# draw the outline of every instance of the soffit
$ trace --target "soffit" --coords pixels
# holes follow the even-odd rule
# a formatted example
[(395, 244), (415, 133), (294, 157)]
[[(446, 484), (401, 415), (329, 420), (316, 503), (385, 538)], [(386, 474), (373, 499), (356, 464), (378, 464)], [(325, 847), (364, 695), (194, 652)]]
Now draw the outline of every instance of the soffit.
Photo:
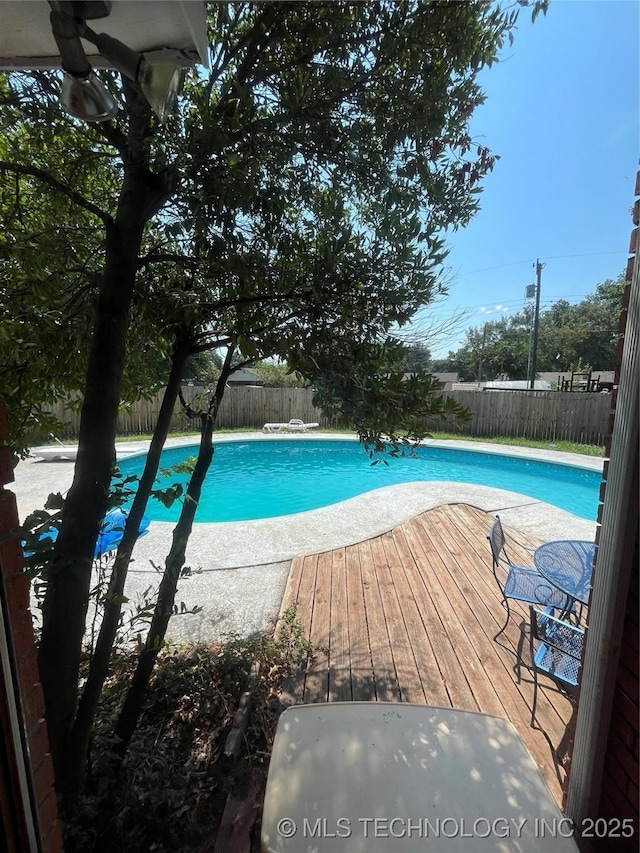
[[(110, 15), (89, 22), (96, 32), (103, 32), (118, 39), (134, 50), (141, 53), (167, 48), (179, 51), (184, 57), (184, 65), (201, 64), (208, 68), (208, 45), (206, 25), (206, 4), (197, 0), (112, 0)], [(47, 0), (0, 0), (0, 69), (60, 68), (60, 59), (55, 40), (52, 34), (49, 18), (51, 8)], [(92, 66), (108, 68), (110, 64), (98, 54), (95, 46), (83, 39), (82, 44)]]

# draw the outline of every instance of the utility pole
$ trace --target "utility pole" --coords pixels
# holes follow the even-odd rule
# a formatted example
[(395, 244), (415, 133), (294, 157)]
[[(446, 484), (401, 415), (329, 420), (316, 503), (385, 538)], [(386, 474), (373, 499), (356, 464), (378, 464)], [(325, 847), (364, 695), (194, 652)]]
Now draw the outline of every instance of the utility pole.
[(531, 391), (535, 388), (538, 337), (539, 323), (539, 314), (541, 283), (541, 272), (544, 265), (538, 259), (535, 264), (536, 274), (536, 298), (534, 318), (533, 334), (531, 350), (531, 363), (530, 386)]
[(482, 380), (483, 359), (487, 332), (487, 322), (484, 325), (482, 342), (479, 361), (477, 381), (479, 384)]

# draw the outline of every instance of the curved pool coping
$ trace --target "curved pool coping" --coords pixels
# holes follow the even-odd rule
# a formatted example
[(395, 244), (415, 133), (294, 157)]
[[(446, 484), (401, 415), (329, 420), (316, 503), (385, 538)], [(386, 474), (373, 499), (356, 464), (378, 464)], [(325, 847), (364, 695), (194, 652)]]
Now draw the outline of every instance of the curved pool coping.
[[(188, 544), (187, 561), (193, 568), (200, 567), (205, 571), (287, 561), (295, 557), (346, 546), (382, 534), (420, 513), (446, 503), (467, 503), (493, 514), (499, 513), (505, 524), (544, 541), (562, 538), (591, 539), (595, 537), (596, 522), (583, 519), (549, 504), (516, 492), (466, 483), (417, 481), (380, 488), (329, 506), (290, 515), (236, 522), (200, 522), (195, 524)], [(601, 472), (604, 459), (554, 451), (466, 441), (430, 440), (426, 444), (438, 447), (541, 460)], [(254, 441), (311, 440), (357, 440), (356, 436), (312, 432), (304, 434), (267, 435), (260, 433), (236, 433), (214, 437), (214, 443)], [(154, 563), (164, 558), (174, 523), (154, 521), (145, 540), (144, 552), (152, 550)], [(193, 437), (181, 437), (167, 441), (167, 447), (187, 446), (195, 443)]]
[[(603, 458), (571, 453), (549, 449), (549, 450), (468, 440), (445, 440), (427, 439), (421, 444), (452, 450), (464, 450), (473, 452), (520, 458), (528, 458), (601, 472), (603, 467)], [(293, 440), (308, 441), (345, 441), (358, 442), (358, 436), (341, 433), (320, 433), (309, 431), (305, 433), (272, 434), (259, 432), (243, 432), (214, 435), (213, 444), (252, 441), (276, 442)], [(130, 453), (125, 453), (128, 446), (126, 442), (117, 443), (118, 458), (131, 458), (144, 455), (148, 451), (149, 442), (134, 442), (134, 450)], [(198, 445), (198, 436), (182, 436), (177, 438), (169, 438), (165, 445), (166, 449), (183, 446)]]
[[(292, 515), (250, 521), (195, 524), (187, 547), (186, 564), (202, 573), (181, 581), (177, 599), (188, 607), (198, 606), (199, 614), (172, 616), (168, 636), (179, 643), (214, 642), (230, 634), (248, 636), (262, 632), (278, 617), (292, 558), (346, 546), (382, 534), (423, 511), (448, 503), (469, 503), (491, 514), (499, 513), (507, 526), (545, 541), (556, 539), (594, 539), (596, 524), (519, 493), (464, 483), (423, 481), (384, 487), (331, 506)], [(43, 462), (27, 458), (16, 467), (14, 488), (21, 518), (43, 506), (49, 492), (65, 492), (71, 484), (74, 466), (67, 461)], [(162, 567), (171, 545), (174, 523), (153, 521), (147, 534), (138, 541), (129, 570), (126, 593), (132, 603), (147, 596), (146, 589), (160, 578), (151, 563)], [(464, 441), (429, 441), (436, 446), (539, 459), (602, 472), (603, 459), (558, 452)], [(216, 435), (215, 442), (258, 440), (280, 441), (294, 437), (300, 440), (358, 440), (343, 434), (267, 435), (257, 432)], [(149, 443), (118, 443), (120, 458), (129, 450), (144, 454)], [(197, 443), (196, 436), (168, 439), (167, 448)]]

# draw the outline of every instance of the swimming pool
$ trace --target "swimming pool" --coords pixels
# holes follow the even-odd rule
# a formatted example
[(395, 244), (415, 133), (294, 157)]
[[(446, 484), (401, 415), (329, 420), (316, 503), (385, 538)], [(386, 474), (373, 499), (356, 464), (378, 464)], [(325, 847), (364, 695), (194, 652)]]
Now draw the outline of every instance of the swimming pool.
[[(489, 486), (516, 492), (556, 506), (588, 520), (596, 520), (601, 475), (597, 472), (567, 465), (490, 453), (425, 446), (417, 448), (415, 457), (387, 458), (388, 464), (372, 465), (361, 444), (346, 440), (312, 440), (280, 439), (215, 443), (214, 459), (206, 479), (196, 522), (242, 521), (287, 515), (328, 506), (385, 486), (425, 480), (462, 482)], [(197, 444), (164, 450), (160, 467), (169, 468), (197, 454)], [(145, 513), (155, 521), (176, 521), (181, 508), (177, 502), (169, 509), (152, 498)], [(141, 474), (146, 457), (137, 456), (118, 461), (119, 468), (124, 475)], [(186, 483), (188, 476), (174, 474), (160, 485), (178, 482)]]

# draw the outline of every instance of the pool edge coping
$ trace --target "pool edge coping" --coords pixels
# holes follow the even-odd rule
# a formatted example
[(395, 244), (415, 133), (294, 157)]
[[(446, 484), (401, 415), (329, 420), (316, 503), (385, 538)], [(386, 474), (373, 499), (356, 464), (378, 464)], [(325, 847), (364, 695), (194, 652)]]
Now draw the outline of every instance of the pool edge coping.
[[(288, 516), (245, 522), (197, 523), (194, 527), (186, 553), (186, 565), (204, 570), (180, 584), (179, 599), (188, 605), (202, 608), (198, 615), (172, 617), (167, 637), (177, 643), (215, 642), (230, 634), (247, 636), (267, 630), (278, 616), (293, 559), (350, 545), (388, 532), (414, 516), (446, 503), (468, 503), (492, 515), (498, 513), (507, 527), (547, 542), (551, 539), (594, 539), (596, 525), (555, 507), (516, 493), (474, 484), (420, 482), (387, 486), (329, 507)], [(27, 460), (19, 463), (12, 487), (17, 496), (21, 517), (41, 505), (49, 491), (67, 491), (75, 466), (67, 462), (39, 462)], [(163, 566), (172, 541), (173, 522), (151, 522), (149, 533), (138, 541), (127, 579), (127, 596), (134, 602), (158, 575), (150, 562)], [(491, 444), (493, 451), (505, 455), (503, 448), (513, 449), (520, 456), (547, 454), (551, 461), (557, 461), (560, 452)], [(330, 433), (272, 436), (269, 440), (321, 438), (358, 440), (356, 436)], [(225, 434), (215, 440), (239, 441), (267, 438), (260, 432)], [(168, 447), (197, 443), (197, 436), (183, 436), (167, 440)], [(435, 443), (450, 446), (488, 447), (485, 443), (449, 441)], [(582, 467), (593, 468), (603, 463), (602, 458), (582, 457), (590, 463)], [(130, 446), (125, 441), (118, 448)]]
[[(602, 471), (605, 457), (595, 457), (550, 449), (545, 449), (471, 441), (463, 439), (427, 439), (420, 444), (445, 449), (470, 451), (484, 454), (505, 456), (515, 458), (529, 458), (594, 471)], [(247, 432), (213, 436), (212, 444), (251, 441), (277, 442), (285, 440), (304, 441), (312, 440), (333, 441), (339, 440), (355, 442), (359, 441), (358, 436), (338, 433), (312, 433), (267, 434), (260, 432)], [(197, 436), (181, 436), (174, 438), (168, 438), (163, 449), (185, 446), (198, 446), (199, 442)], [(136, 450), (119, 458), (122, 460), (134, 458), (148, 453), (148, 440), (145, 448)], [(122, 453), (128, 447), (126, 442), (116, 443), (116, 449)]]
[[(193, 566), (202, 565), (213, 570), (286, 562), (296, 557), (346, 546), (385, 533), (414, 516), (442, 504), (466, 502), (492, 514), (500, 512), (505, 524), (542, 540), (566, 538), (569, 531), (574, 538), (586, 539), (595, 537), (596, 522), (587, 520), (529, 496), (493, 487), (445, 481), (416, 481), (412, 483), (389, 485), (329, 506), (288, 515), (247, 521), (199, 522), (194, 525), (187, 552), (187, 563)], [(600, 457), (582, 457), (562, 451), (546, 450), (459, 440), (430, 440), (426, 443), (438, 447), (568, 464), (584, 470), (601, 471), (604, 460)], [(220, 443), (243, 442), (249, 440), (275, 441), (290, 440), (344, 440), (356, 442), (358, 436), (341, 433), (266, 434), (256, 431), (214, 435), (214, 441)], [(139, 562), (150, 559), (163, 564), (175, 522), (152, 521), (149, 534), (140, 540), (137, 554)], [(197, 444), (197, 436), (182, 436), (167, 439), (166, 449)], [(43, 471), (74, 470), (70, 462), (42, 462)], [(149, 443), (136, 442), (136, 450), (125, 459), (147, 453)], [(116, 447), (122, 451), (128, 444), (120, 441)], [(131, 566), (130, 571), (147, 571)]]
[[(288, 515), (242, 521), (216, 522), (198, 522), (191, 533), (186, 561), (193, 566), (206, 562), (205, 572), (281, 563), (303, 556), (348, 546), (383, 534), (421, 513), (447, 503), (467, 503), (491, 514), (499, 513), (506, 525), (545, 541), (556, 538), (567, 538), (567, 531), (571, 529), (573, 538), (595, 538), (596, 521), (587, 520), (552, 505), (523, 494), (493, 487), (448, 481), (417, 481), (385, 486), (329, 506)], [(605, 460), (599, 457), (582, 457), (568, 452), (464, 441), (431, 439), (424, 443), (438, 447), (553, 462), (600, 473)], [(249, 440), (279, 441), (286, 440), (339, 440), (358, 441), (357, 436), (338, 433), (266, 434), (257, 431), (214, 436), (214, 443), (243, 442)], [(167, 440), (166, 448), (193, 445), (195, 436), (183, 436)], [(165, 539), (176, 524), (172, 522), (153, 521), (152, 525)]]

